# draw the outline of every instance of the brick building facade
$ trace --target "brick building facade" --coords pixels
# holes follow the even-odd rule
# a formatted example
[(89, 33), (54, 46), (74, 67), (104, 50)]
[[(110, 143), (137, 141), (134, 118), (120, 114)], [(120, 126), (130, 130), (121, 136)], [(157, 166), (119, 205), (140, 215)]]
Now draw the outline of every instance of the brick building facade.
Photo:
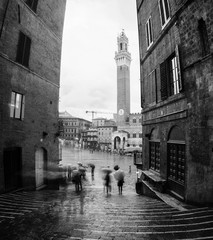
[(212, 173), (213, 167), (213, 72), (213, 28), (213, 2), (210, 0), (158, 0), (151, 1), (145, 0), (137, 0), (137, 8), (140, 52), (141, 72), (141, 99), (143, 122), (143, 164), (144, 170), (148, 170), (151, 174), (166, 181), (166, 191), (175, 196), (187, 202), (204, 203), (213, 203), (213, 177)]
[(47, 184), (52, 185), (52, 171), (56, 171), (59, 158), (58, 147), (58, 108), (61, 54), (62, 36), (66, 0), (59, 1), (57, 0), (34, 1), (30, 0), (1, 0), (0, 7), (0, 98), (0, 172), (0, 192), (10, 191), (19, 188), (27, 188), (32, 189), (39, 188)]

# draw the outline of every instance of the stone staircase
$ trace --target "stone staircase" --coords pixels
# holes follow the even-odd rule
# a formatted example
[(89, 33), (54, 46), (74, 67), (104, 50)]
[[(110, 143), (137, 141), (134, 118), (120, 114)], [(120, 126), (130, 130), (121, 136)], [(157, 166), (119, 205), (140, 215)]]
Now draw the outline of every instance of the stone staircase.
[[(28, 225), (21, 225), (22, 230), (26, 238), (4, 238), (7, 239), (38, 239), (35, 237), (29, 237), (38, 234), (42, 236), (40, 239), (49, 240), (75, 239), (76, 240), (93, 240), (97, 239), (106, 240), (111, 239), (116, 240), (150, 239), (155, 240), (162, 239), (174, 239), (178, 240), (183, 239), (205, 240), (213, 239), (213, 208), (201, 207), (184, 206), (184, 209), (176, 208), (160, 200), (138, 195), (132, 192), (126, 192), (122, 195), (118, 195), (116, 189), (108, 196), (103, 192), (102, 188), (89, 187), (79, 194), (74, 192), (72, 188), (67, 190), (58, 191), (21, 192), (11, 193), (0, 195), (0, 227), (8, 223), (12, 220), (13, 224), (20, 224), (16, 222), (23, 218), (33, 218), (31, 225), (31, 232), (27, 234)], [(41, 208), (51, 212), (43, 223), (36, 214)], [(38, 228), (38, 223), (46, 227)], [(47, 213), (41, 212), (44, 216)]]

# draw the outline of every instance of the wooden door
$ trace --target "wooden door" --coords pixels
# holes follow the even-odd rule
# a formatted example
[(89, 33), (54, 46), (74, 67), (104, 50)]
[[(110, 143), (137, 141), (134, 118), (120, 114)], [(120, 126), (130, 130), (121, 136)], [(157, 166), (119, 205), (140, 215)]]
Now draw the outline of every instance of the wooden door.
[(40, 148), (36, 150), (35, 157), (35, 172), (36, 184), (36, 188), (40, 187), (40, 186), (44, 185), (44, 150), (41, 148)]

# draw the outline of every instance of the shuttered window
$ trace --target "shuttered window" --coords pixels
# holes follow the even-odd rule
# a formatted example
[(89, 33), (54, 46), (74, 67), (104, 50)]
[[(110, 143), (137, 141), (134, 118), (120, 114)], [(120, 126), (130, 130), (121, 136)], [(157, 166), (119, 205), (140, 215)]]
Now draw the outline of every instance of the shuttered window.
[(160, 64), (160, 68), (161, 88), (161, 99), (164, 100), (168, 98), (170, 96), (178, 94), (182, 89), (182, 82), (180, 70), (180, 65), (179, 56), (177, 48), (176, 47), (176, 51), (168, 58), (162, 63)]
[(23, 33), (21, 32), (20, 31), (19, 38), (17, 49), (16, 61), (21, 64), (25, 66), (26, 67), (30, 66), (29, 65), (30, 48), (31, 46), (31, 39)]

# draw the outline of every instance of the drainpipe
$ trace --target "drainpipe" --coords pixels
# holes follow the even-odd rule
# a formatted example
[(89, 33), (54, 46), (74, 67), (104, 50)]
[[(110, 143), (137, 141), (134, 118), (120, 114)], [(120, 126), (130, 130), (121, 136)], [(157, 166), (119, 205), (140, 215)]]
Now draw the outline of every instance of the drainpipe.
[(10, 0), (8, 0), (6, 4), (6, 6), (3, 17), (2, 24), (0, 31), (0, 39), (3, 31), (4, 24), (6, 17), (6, 15), (9, 3)]

